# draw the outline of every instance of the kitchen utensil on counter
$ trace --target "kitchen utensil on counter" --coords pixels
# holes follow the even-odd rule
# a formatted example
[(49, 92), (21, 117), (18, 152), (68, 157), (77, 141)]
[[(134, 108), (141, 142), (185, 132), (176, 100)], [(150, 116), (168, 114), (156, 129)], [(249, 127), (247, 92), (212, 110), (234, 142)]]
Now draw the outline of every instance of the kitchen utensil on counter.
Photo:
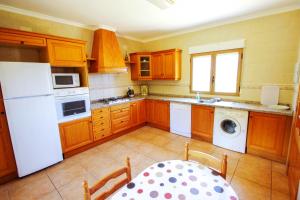
[(279, 86), (275, 86), (267, 85), (266, 86), (262, 86), (261, 93), (261, 104), (264, 105), (276, 105), (278, 104), (279, 96)]
[(141, 85), (141, 95), (143, 96), (147, 96), (148, 94), (148, 86), (146, 85)]
[(132, 88), (128, 87), (128, 89), (127, 93), (128, 97), (134, 97), (134, 90)]

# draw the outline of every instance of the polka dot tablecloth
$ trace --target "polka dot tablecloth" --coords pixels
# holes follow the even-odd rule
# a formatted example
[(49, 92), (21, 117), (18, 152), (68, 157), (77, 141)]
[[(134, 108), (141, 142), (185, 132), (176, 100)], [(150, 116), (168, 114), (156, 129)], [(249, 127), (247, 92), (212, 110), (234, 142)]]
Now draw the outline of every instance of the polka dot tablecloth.
[(160, 162), (152, 165), (146, 169), (129, 183), (123, 187), (110, 198), (113, 200), (138, 200), (159, 199), (188, 200), (208, 200), (212, 199), (217, 200), (237, 200), (238, 198), (231, 186), (220, 176), (215, 173), (210, 169), (196, 162), (177, 160), (172, 160), (168, 161)]

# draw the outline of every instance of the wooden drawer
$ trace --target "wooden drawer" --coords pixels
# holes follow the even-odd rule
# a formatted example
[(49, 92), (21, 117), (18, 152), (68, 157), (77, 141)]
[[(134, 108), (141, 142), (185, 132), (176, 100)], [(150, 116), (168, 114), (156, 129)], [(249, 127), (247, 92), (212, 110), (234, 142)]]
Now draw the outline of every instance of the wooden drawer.
[(110, 127), (110, 121), (107, 117), (106, 119), (98, 120), (94, 120), (93, 118), (92, 124), (93, 122), (93, 127), (97, 127), (99, 126), (103, 127), (101, 126), (106, 127)]
[(115, 133), (119, 132), (126, 129), (130, 127), (130, 118), (129, 116), (125, 116), (125, 117), (118, 119), (112, 120), (112, 132)]
[(130, 109), (128, 108), (123, 108), (125, 109), (121, 109), (116, 111), (111, 112), (111, 116), (112, 120), (115, 119), (117, 119), (122, 118), (126, 116), (130, 116)]
[(116, 105), (111, 107), (110, 110), (113, 111), (111, 112), (120, 110), (125, 109), (129, 109), (130, 105), (129, 103), (125, 103), (127, 104), (122, 104)]
[(110, 109), (109, 107), (105, 108), (104, 108), (92, 110), (92, 113), (93, 117), (103, 117), (109, 115)]
[(26, 35), (16, 34), (12, 33), (0, 32), (0, 43), (13, 44), (18, 44), (32, 46), (45, 47), (46, 45), (46, 40), (45, 38), (32, 36)]
[(111, 132), (110, 127), (99, 127), (99, 129), (97, 128), (98, 129), (93, 129), (94, 140), (99, 140), (111, 135)]

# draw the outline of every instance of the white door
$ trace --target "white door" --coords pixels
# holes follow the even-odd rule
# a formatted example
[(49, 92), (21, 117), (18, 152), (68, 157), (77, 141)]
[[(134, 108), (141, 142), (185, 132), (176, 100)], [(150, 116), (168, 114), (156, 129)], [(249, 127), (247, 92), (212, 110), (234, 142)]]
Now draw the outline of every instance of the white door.
[(62, 153), (55, 107), (54, 99), (54, 95), (49, 95), (45, 96), (42, 96), (26, 98), (20, 98), (4, 100), (12, 142), (17, 165), (18, 173), (20, 177), (30, 174), (54, 164), (62, 160)]
[(4, 99), (8, 99), (22, 97), (38, 96), (42, 95), (53, 94), (53, 87), (51, 77), (51, 69), (49, 63), (35, 63), (13, 62), (0, 62), (0, 80)]

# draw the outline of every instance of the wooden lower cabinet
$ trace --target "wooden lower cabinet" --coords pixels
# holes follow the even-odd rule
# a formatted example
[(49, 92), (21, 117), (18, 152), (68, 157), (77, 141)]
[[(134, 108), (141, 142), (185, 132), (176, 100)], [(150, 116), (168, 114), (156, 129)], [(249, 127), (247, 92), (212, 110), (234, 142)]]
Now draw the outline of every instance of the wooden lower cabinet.
[(131, 118), (131, 126), (133, 127), (141, 124), (146, 122), (146, 105), (145, 100), (141, 100), (133, 102), (132, 102), (130, 106)]
[(122, 104), (114, 106), (111, 107), (111, 130), (113, 134), (115, 134), (125, 130), (131, 127), (131, 119), (130, 104), (128, 103), (124, 104)]
[(154, 126), (165, 130), (169, 130), (170, 128), (170, 103), (169, 101), (155, 100), (146, 100), (146, 109), (147, 115), (146, 113), (147, 122)]
[(111, 108), (108, 107), (104, 108), (96, 109), (92, 110), (92, 115), (93, 133), (94, 141), (96, 141), (102, 139), (111, 135), (111, 126), (110, 113), (110, 109)]
[(197, 105), (192, 105), (192, 112), (191, 117), (192, 121), (191, 128), (192, 133), (192, 137), (198, 138), (209, 142), (212, 142), (213, 133), (214, 115), (214, 107), (203, 106)]
[(80, 147), (84, 146), (93, 142), (93, 138), (92, 125), (91, 117), (81, 119), (72, 121), (59, 124), (60, 134), (63, 152), (65, 153), (76, 149)]
[(292, 118), (288, 116), (282, 115), (271, 114), (254, 112), (250, 112), (249, 118), (247, 140), (247, 153), (249, 153), (264, 157), (270, 159), (282, 162), (285, 162), (286, 160), (290, 135), (291, 126)]
[[(12, 174), (16, 174), (16, 165), (13, 150), (10, 136), (6, 116), (4, 112), (1, 112), (0, 115), (0, 184), (2, 181), (1, 179)], [(7, 180), (2, 180), (5, 181)]]

